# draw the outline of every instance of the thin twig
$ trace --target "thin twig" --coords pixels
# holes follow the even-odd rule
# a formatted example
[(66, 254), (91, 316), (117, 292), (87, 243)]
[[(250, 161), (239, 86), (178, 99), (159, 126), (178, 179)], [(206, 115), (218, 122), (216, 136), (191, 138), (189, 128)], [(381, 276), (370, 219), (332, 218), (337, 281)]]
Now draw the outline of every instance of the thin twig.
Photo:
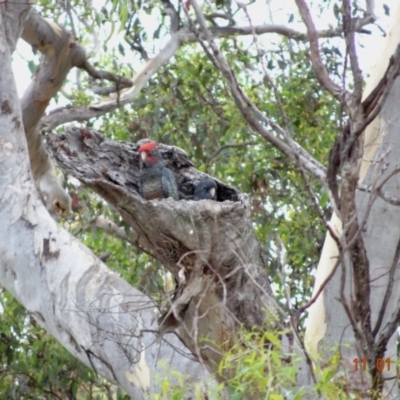
[(221, 146), (214, 152), (209, 156), (208, 155), (206, 163), (208, 164), (209, 163), (215, 158), (224, 150), (230, 148), (239, 148), (256, 145), (258, 143), (255, 141), (252, 141), (248, 142), (240, 143), (226, 144)]

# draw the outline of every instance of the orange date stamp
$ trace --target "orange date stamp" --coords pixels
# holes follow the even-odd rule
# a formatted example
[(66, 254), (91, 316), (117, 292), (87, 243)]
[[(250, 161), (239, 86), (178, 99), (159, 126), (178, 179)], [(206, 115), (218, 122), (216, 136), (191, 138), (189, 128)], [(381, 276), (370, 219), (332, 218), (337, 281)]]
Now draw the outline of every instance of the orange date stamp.
[[(376, 361), (375, 365), (377, 370), (380, 371), (386, 370), (385, 369), (390, 372), (391, 362), (390, 358), (383, 359), (385, 358), (377, 358)], [(357, 358), (356, 357), (353, 361), (355, 370), (357, 371), (362, 368), (363, 371), (366, 371), (367, 367), (367, 362), (366, 358), (361, 359)]]

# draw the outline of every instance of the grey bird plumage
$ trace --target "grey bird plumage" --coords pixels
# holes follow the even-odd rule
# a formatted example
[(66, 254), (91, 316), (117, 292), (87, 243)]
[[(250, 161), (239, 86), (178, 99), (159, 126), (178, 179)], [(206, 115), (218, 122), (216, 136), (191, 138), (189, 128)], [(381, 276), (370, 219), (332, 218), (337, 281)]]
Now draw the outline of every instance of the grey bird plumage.
[(178, 188), (174, 174), (166, 165), (159, 151), (155, 142), (149, 142), (144, 144), (139, 148), (140, 160), (139, 190), (142, 197), (147, 200), (159, 199), (171, 197), (179, 201), (179, 195)]
[(193, 200), (196, 201), (207, 199), (210, 200), (217, 200), (217, 185), (215, 181), (213, 179), (209, 178), (204, 178), (197, 184), (194, 191)]

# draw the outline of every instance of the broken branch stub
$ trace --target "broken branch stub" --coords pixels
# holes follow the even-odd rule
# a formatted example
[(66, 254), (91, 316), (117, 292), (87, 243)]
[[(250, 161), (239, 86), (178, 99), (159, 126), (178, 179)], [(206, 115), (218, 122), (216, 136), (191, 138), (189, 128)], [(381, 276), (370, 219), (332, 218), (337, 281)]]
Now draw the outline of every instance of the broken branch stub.
[[(210, 342), (226, 349), (234, 343), (236, 328), (242, 323), (248, 330), (276, 326), (267, 315), (277, 313), (267, 274), (262, 264), (259, 245), (252, 228), (248, 198), (229, 185), (215, 179), (218, 186), (217, 201), (200, 201), (167, 199), (146, 201), (138, 193), (139, 165), (138, 144), (111, 141), (91, 129), (68, 128), (63, 135), (48, 134), (47, 144), (61, 169), (70, 174), (95, 191), (117, 210), (137, 235), (137, 247), (159, 260), (174, 276), (178, 286), (165, 319), (166, 323), (180, 327), (178, 331), (187, 346), (205, 361), (219, 362), (222, 353), (211, 349)], [(187, 197), (192, 196), (195, 185), (206, 175), (195, 169), (185, 153), (176, 147), (159, 144), (160, 151), (169, 168), (173, 171), (181, 192)], [(199, 346), (195, 343), (202, 337), (207, 339), (207, 346)]]

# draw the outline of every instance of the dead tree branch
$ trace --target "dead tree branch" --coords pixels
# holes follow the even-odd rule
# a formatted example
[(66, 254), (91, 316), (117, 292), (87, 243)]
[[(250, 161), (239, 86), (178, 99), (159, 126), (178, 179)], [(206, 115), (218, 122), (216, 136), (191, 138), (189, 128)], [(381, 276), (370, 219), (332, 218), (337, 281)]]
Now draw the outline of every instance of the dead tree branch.
[[(175, 201), (171, 199), (156, 201), (145, 201), (138, 194), (139, 161), (138, 145), (130, 143), (117, 143), (106, 139), (93, 130), (70, 128), (62, 135), (48, 134), (48, 144), (61, 169), (78, 179), (101, 196), (119, 212), (125, 221), (137, 234), (136, 247), (157, 259), (170, 271), (179, 284), (171, 308), (176, 311), (169, 314), (168, 323), (179, 327), (178, 332), (188, 347), (196, 354), (200, 354), (209, 367), (215, 369), (221, 358), (221, 348), (227, 350), (236, 340), (235, 333), (241, 324), (248, 329), (258, 330), (272, 323), (267, 318), (268, 313), (277, 314), (275, 302), (261, 258), (259, 246), (253, 231), (247, 197), (241, 194), (231, 187), (217, 180), (217, 201), (194, 202), (185, 200)], [(204, 175), (194, 168), (183, 151), (174, 147), (159, 145), (161, 152), (169, 167), (173, 170), (181, 192), (190, 198), (196, 184)], [(199, 338), (206, 338), (207, 342), (195, 343), (193, 339), (195, 328)], [(195, 311), (199, 316), (196, 322), (193, 318)], [(202, 296), (206, 289), (208, 296)]]

